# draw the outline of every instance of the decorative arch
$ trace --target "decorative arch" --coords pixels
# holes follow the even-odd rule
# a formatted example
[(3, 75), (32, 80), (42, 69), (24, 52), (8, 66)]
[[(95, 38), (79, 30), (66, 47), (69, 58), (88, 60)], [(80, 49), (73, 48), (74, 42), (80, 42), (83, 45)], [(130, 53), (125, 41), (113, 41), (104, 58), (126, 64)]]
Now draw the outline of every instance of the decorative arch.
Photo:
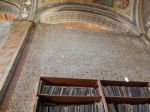
[(104, 27), (106, 30), (114, 32), (131, 33), (131, 31), (124, 26), (124, 25), (117, 21), (112, 19), (105, 16), (94, 14), (86, 12), (72, 11), (61, 11), (57, 12), (49, 13), (44, 13), (40, 16), (39, 20), (41, 23), (54, 24), (67, 23), (65, 22), (75, 23), (80, 22), (82, 24), (88, 23), (92, 23), (99, 26)]
[[(115, 13), (109, 9), (110, 10), (107, 10), (102, 8), (87, 6), (89, 5), (85, 6), (77, 4), (55, 4), (57, 5), (47, 7), (47, 8), (41, 10), (37, 10), (36, 14), (35, 12), (34, 21), (37, 22), (39, 21), (43, 23), (48, 23), (47, 20), (48, 22), (48, 18), (52, 18), (52, 14), (57, 15), (57, 14), (62, 15), (64, 12), (70, 14), (69, 12), (74, 13), (76, 13), (82, 17), (83, 13), (84, 14), (88, 17), (90, 14), (93, 17), (98, 16), (98, 18), (107, 18), (105, 19), (113, 21), (116, 25), (120, 27), (122, 31), (120, 32), (132, 32), (134, 34), (138, 35), (142, 32), (139, 32), (138, 28), (131, 22), (124, 18), (118, 14)], [(72, 19), (66, 19), (63, 21), (70, 21), (74, 20), (74, 18)], [(86, 22), (87, 20), (81, 20), (83, 19), (79, 20), (78, 18), (78, 21), (81, 21)], [(90, 21), (88, 20), (88, 22), (92, 22), (92, 23), (94, 22), (95, 24), (95, 22), (90, 20)], [(98, 21), (96, 23), (96, 24), (100, 24), (101, 25)], [(51, 22), (49, 20), (49, 23), (51, 23), (53, 22)], [(114, 29), (117, 31), (119, 30)], [(95, 19), (97, 20), (99, 19)], [(46, 21), (44, 22), (42, 21)], [(45, 17), (45, 20), (44, 19)], [(125, 30), (122, 30), (123, 29)]]
[[(68, 11), (87, 12), (93, 14), (102, 15), (116, 21), (121, 24), (124, 27), (135, 34), (138, 35), (145, 32), (143, 27), (143, 23), (141, 20), (141, 3), (144, 1), (138, 0), (109, 0), (112, 2), (110, 2), (103, 0), (4, 0), (0, 1), (0, 6), (3, 1), (2, 5), (3, 4), (7, 4), (8, 5), (4, 5), (8, 8), (4, 8), (0, 9), (2, 11), (5, 13), (8, 12), (6, 13), (14, 14), (14, 12), (15, 12), (16, 17), (20, 19), (21, 20), (30, 20), (36, 22), (40, 21), (41, 15), (43, 19), (43, 14), (47, 13), (47, 11), (50, 15), (53, 12)], [(3, 10), (5, 9), (9, 9), (9, 11)], [(12, 8), (16, 10), (16, 11), (11, 10), (13, 9)], [(0, 7), (5, 7), (3, 6), (1, 6)]]

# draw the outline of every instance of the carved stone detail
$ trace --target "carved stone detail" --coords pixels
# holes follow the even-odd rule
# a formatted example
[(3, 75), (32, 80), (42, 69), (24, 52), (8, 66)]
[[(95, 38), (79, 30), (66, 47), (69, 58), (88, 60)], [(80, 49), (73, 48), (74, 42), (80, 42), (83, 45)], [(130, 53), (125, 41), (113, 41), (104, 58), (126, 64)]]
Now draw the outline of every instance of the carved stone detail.
[(22, 4), (21, 9), (20, 19), (24, 19), (31, 20), (32, 16), (32, 8), (33, 0), (22, 0)]
[(126, 9), (129, 5), (129, 0), (116, 0), (115, 3), (118, 8), (122, 9)]

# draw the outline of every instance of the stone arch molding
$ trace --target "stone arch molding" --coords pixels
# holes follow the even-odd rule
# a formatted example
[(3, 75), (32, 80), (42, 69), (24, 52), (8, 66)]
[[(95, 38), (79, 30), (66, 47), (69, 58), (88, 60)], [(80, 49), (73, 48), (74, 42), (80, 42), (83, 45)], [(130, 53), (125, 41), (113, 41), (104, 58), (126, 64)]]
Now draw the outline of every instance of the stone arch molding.
[[(73, 21), (88, 22), (103, 25), (108, 28), (112, 30), (113, 31), (121, 31), (121, 33), (124, 32), (131, 32), (129, 33), (139, 35), (140, 33), (137, 27), (129, 21), (118, 14), (114, 13), (113, 11), (100, 8), (87, 6), (84, 6), (76, 4), (71, 4), (73, 5), (67, 4), (58, 4), (60, 5), (52, 6), (48, 7), (41, 10), (37, 10), (33, 19), (34, 19), (35, 22), (37, 22), (39, 21), (43, 23), (49, 23), (53, 24), (52, 21), (51, 21), (52, 19), (50, 18), (56, 18), (56, 19), (57, 20), (53, 21), (55, 24), (57, 23), (68, 21)], [(73, 15), (75, 15), (75, 13), (80, 17), (76, 18), (73, 16), (74, 17), (69, 18), (66, 17), (68, 16), (70, 17), (71, 14), (69, 13), (73, 13)], [(106, 24), (99, 23), (100, 20), (107, 20), (108, 22), (109, 23), (105, 22)], [(62, 20), (62, 17), (61, 19), (62, 15), (66, 15)], [(88, 17), (91, 18), (93, 18), (93, 20), (92, 19), (88, 19)], [(57, 16), (59, 19), (59, 21), (58, 22)], [(96, 17), (95, 21), (93, 21), (94, 19)], [(113, 25), (112, 26), (112, 27), (109, 26)]]
[[(60, 15), (63, 8), (67, 11), (71, 11), (73, 10), (69, 8), (74, 8), (73, 11), (80, 12), (81, 18), (82, 16), (82, 12), (86, 13), (88, 18), (90, 14), (94, 19), (94, 13), (95, 14), (102, 17), (97, 17), (100, 18), (105, 18), (110, 24), (110, 19), (114, 22), (113, 25), (113, 28), (116, 26), (114, 24), (122, 28), (121, 30), (124, 32), (133, 32), (133, 34), (140, 35), (141, 31), (141, 26), (139, 26), (140, 23), (138, 22), (139, 20), (132, 17), (136, 17), (138, 12), (135, 12), (135, 9), (139, 7), (138, 6), (140, 0), (132, 0), (132, 2), (128, 4), (129, 0), (114, 0), (116, 1), (120, 1), (120, 2), (115, 2), (116, 4), (112, 7), (108, 7), (104, 5), (98, 4), (100, 2), (90, 2), (90, 4), (74, 3), (73, 1), (72, 3), (62, 2), (54, 4), (49, 4), (40, 8), (38, 7), (37, 6), (39, 0), (1, 0), (4, 1), (8, 1), (14, 4), (13, 7), (15, 6), (19, 7), (18, 8), (17, 16), (19, 13), (19, 20), (30, 20), (35, 22), (43, 20), (44, 17), (47, 18), (48, 14), (51, 18), (52, 14), (56, 15), (54, 14), (59, 11)], [(81, 21), (85, 21), (91, 22), (97, 24), (102, 24), (97, 22), (95, 22), (88, 19), (89, 20), (84, 19), (84, 20), (80, 18), (82, 20), (77, 19), (75, 20)], [(66, 18), (65, 21), (71, 21), (75, 19), (76, 18), (72, 17), (72, 20)], [(124, 8), (127, 12), (127, 8), (129, 10), (128, 13), (124, 13)], [(110, 26), (104, 25), (106, 26), (110, 29), (112, 29)], [(127, 16), (126, 15), (131, 15), (131, 19)], [(125, 1), (126, 5), (124, 5), (124, 2), (121, 2), (122, 1)], [(112, 30), (116, 30), (117, 32), (117, 28)], [(126, 29), (124, 30), (123, 31), (122, 29)], [(47, 0), (48, 2), (50, 1), (48, 0)], [(80, 14), (78, 13), (77, 13), (78, 15)], [(66, 0), (69, 1), (71, 0)], [(81, 1), (83, 0), (78, 0)], [(8, 12), (11, 10), (7, 11)], [(88, 0), (90, 1), (92, 0)]]
[(92, 23), (98, 25), (103, 26), (109, 30), (110, 31), (114, 32), (131, 33), (131, 31), (119, 22), (105, 16), (94, 14), (89, 13), (87, 12), (71, 11), (61, 11), (59, 12), (48, 13), (48, 12), (42, 14), (39, 19), (39, 20), (41, 23), (56, 24), (67, 22), (75, 22), (88, 23)]

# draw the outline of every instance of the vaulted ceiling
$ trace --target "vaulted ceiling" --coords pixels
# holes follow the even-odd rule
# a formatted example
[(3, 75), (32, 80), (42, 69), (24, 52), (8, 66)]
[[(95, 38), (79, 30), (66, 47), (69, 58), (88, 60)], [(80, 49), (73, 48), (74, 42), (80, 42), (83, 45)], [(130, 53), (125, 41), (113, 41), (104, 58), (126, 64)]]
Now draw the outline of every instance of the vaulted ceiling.
[(0, 10), (4, 12), (8, 12), (10, 14), (17, 15), (15, 16), (19, 19), (24, 19), (31, 20), (37, 22), (47, 23), (54, 24), (66, 22), (75, 22), (92, 23), (103, 26), (108, 29), (111, 30), (122, 32), (131, 32), (137, 35), (138, 35), (145, 32), (143, 25), (144, 25), (143, 20), (142, 12), (143, 0), (3, 0), (1, 1), (0, 2), (0, 7), (4, 6), (2, 7), (4, 8), (0, 8)]

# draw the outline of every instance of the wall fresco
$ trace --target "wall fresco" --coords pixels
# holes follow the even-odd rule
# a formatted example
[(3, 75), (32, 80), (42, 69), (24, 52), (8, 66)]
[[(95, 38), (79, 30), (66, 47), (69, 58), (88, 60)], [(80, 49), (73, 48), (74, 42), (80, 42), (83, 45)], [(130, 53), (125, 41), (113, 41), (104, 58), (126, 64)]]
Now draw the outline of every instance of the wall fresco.
[[(134, 10), (136, 3), (137, 0), (87, 0), (89, 1), (85, 0), (86, 1), (82, 0), (39, 0), (37, 4), (37, 9), (47, 7), (48, 5), (57, 4), (61, 4), (69, 2), (71, 2), (71, 4), (70, 5), (75, 3), (79, 3), (79, 5), (91, 5), (91, 7), (96, 7), (100, 9), (103, 7), (107, 8), (104, 10), (108, 10), (107, 9), (111, 11), (115, 11), (113, 12), (118, 13), (131, 21), (133, 21), (134, 17)], [(135, 6), (134, 4), (135, 2)]]
[(45, 16), (42, 18), (41, 16), (40, 21), (41, 23), (52, 24), (56, 24), (60, 23), (69, 22), (69, 21), (71, 22), (75, 21), (73, 22), (87, 22), (92, 23), (106, 27), (106, 29), (108, 29), (110, 31), (114, 32), (131, 33), (131, 32), (127, 27), (120, 23), (112, 19), (108, 18), (104, 16), (88, 14), (89, 13), (72, 12), (74, 11), (66, 12), (64, 11), (63, 13), (61, 10), (60, 14), (58, 11), (58, 13), (54, 13), (50, 14), (48, 12), (46, 16), (46, 13)]

